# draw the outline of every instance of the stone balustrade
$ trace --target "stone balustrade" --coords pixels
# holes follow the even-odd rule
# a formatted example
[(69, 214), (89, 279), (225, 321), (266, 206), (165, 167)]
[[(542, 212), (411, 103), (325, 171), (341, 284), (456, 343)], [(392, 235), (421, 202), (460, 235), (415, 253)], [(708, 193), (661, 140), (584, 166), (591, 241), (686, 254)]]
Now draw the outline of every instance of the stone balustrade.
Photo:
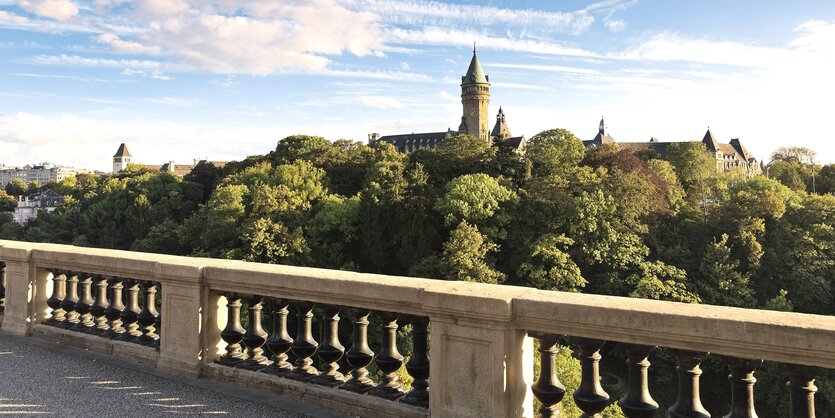
[[(308, 268), (5, 241), (0, 241), (0, 261), (5, 268), (3, 331), (31, 335), (97, 349), (173, 373), (232, 381), (354, 415), (401, 417), (475, 417), (560, 416), (560, 405), (569, 395), (588, 418), (615, 402), (627, 417), (710, 417), (700, 402), (700, 364), (708, 356), (718, 356), (730, 367), (729, 418), (756, 417), (754, 398), (756, 369), (765, 361), (782, 363), (788, 384), (785, 395), (791, 402), (791, 417), (814, 418), (815, 379), (822, 369), (835, 368), (835, 318), (830, 317), (546, 291), (525, 288), (366, 274)], [(647, 378), (655, 347), (671, 349), (678, 362), (678, 401), (660, 412)], [(628, 386), (617, 400), (600, 383), (603, 344), (620, 344), (627, 356)], [(581, 365), (581, 385), (570, 395), (562, 384), (555, 359), (561, 344), (574, 346)], [(539, 377), (534, 381), (534, 346), (539, 355)]]

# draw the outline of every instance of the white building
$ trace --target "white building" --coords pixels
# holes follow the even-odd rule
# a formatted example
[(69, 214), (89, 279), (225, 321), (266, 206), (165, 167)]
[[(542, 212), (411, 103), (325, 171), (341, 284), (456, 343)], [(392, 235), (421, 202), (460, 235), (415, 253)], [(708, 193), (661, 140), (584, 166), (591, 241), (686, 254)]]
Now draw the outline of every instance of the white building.
[(79, 172), (75, 169), (70, 167), (60, 166), (48, 163), (43, 163), (35, 165), (27, 165), (23, 167), (16, 167), (0, 166), (0, 185), (6, 185), (15, 179), (20, 179), (26, 183), (38, 182), (39, 184), (44, 185), (50, 182), (59, 182), (68, 177), (75, 176)]
[(124, 143), (122, 143), (119, 147), (116, 153), (113, 157), (113, 174), (119, 173), (126, 168), (131, 161), (132, 157)]

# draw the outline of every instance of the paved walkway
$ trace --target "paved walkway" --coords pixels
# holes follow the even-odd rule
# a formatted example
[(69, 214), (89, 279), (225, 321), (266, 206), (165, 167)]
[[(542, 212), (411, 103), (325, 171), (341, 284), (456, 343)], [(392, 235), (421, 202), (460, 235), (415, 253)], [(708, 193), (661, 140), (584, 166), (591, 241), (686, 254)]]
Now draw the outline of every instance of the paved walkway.
[(337, 417), (300, 403), (282, 399), (274, 395), (263, 394), (219, 382), (175, 377), (140, 365), (122, 365), (119, 359), (73, 347), (62, 346), (35, 338), (16, 337), (0, 331), (0, 415), (22, 416), (93, 417), (142, 417), (178, 415), (269, 417), (301, 418), (306, 417)]

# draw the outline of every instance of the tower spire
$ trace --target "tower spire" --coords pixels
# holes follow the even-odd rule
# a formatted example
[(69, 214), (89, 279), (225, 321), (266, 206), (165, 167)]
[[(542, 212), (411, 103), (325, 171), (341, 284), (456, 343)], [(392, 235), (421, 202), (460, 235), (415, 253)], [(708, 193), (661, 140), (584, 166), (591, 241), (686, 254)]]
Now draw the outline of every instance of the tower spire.
[(474, 41), (473, 49), (473, 53), (476, 54), (476, 42)]

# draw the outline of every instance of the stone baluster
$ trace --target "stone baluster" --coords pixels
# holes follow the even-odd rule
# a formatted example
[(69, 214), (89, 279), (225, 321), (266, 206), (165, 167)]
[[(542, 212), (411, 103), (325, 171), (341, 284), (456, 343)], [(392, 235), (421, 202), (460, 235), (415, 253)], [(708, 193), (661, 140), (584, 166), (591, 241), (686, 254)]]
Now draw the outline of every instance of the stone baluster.
[(817, 388), (814, 383), (816, 376), (823, 372), (822, 370), (814, 367), (785, 364), (783, 368), (789, 376), (789, 380), (787, 383), (790, 393), (790, 418), (815, 418), (815, 395)]
[(66, 272), (67, 280), (66, 282), (67, 290), (66, 296), (60, 304), (60, 308), (65, 311), (65, 320), (57, 326), (64, 328), (69, 328), (79, 323), (79, 315), (75, 310), (75, 306), (79, 299), (78, 292), (78, 284), (79, 280), (77, 275), (71, 272)]
[(108, 280), (110, 287), (110, 298), (109, 303), (104, 312), (104, 316), (110, 323), (109, 328), (106, 334), (107, 337), (114, 338), (126, 332), (126, 330), (123, 326), (123, 321), (120, 319), (122, 311), (126, 308), (123, 302), (123, 285), (121, 279), (113, 277)]
[(338, 307), (328, 306), (325, 309), (322, 325), (324, 331), (322, 341), (318, 349), (317, 353), (321, 363), (319, 375), (311, 381), (316, 384), (333, 387), (342, 384), (345, 379), (344, 375), (338, 371), (339, 368), (338, 361), (343, 357), (345, 350), (344, 346), (339, 342), (338, 329), (340, 319)]
[(66, 296), (66, 282), (67, 278), (65, 273), (59, 270), (55, 270), (53, 273), (53, 288), (51, 297), (47, 301), (47, 305), (52, 309), (51, 316), (45, 323), (51, 325), (58, 325), (62, 323), (66, 320), (66, 311), (60, 307)]
[(291, 347), (293, 354), (297, 357), (294, 370), (286, 376), (295, 380), (308, 381), (318, 375), (318, 371), (312, 365), (313, 362), (311, 358), (316, 352), (318, 343), (313, 337), (312, 333), (313, 303), (301, 302), (296, 304), (298, 325), (297, 330), (297, 335)]
[(84, 275), (83, 278), (78, 281), (79, 289), (79, 298), (75, 305), (75, 310), (79, 315), (79, 321), (72, 328), (72, 330), (84, 332), (91, 328), (95, 325), (90, 314), (91, 307), (94, 302), (91, 291), (92, 279), (89, 275)]
[(273, 300), (272, 313), (273, 311), (273, 325), (272, 334), (266, 344), (271, 353), (273, 353), (273, 365), (269, 367), (262, 369), (261, 372), (282, 376), (288, 373), (293, 369), (293, 365), (289, 362), (287, 353), (291, 348), (293, 341), (288, 332), (287, 322), (289, 301), (283, 299)]
[(383, 321), (383, 338), (381, 351), (376, 357), (375, 362), (382, 374), (382, 382), (368, 393), (372, 395), (392, 400), (396, 400), (404, 395), (402, 391), (402, 386), (396, 373), (403, 364), (403, 357), (399, 352), (397, 348), (396, 341), (398, 325), (397, 320), (399, 315), (392, 313), (381, 313), (380, 315)]
[(120, 319), (126, 331), (116, 338), (122, 340), (129, 341), (139, 337), (143, 334), (139, 329), (139, 325), (137, 321), (138, 316), (141, 311), (139, 304), (140, 283), (136, 280), (130, 280), (125, 282), (127, 283), (127, 302), (125, 307), (120, 314)]
[(156, 308), (156, 299), (157, 287), (154, 282), (146, 281), (143, 287), (143, 308), (137, 316), (137, 321), (140, 326), (141, 335), (137, 338), (137, 342), (144, 345), (151, 345), (160, 337), (155, 333), (156, 329), (154, 326), (158, 312)]
[(598, 340), (582, 338), (572, 338), (571, 341), (577, 344), (580, 349), (581, 375), (581, 382), (579, 388), (572, 394), (576, 405), (583, 411), (581, 418), (599, 417), (599, 413), (609, 405), (609, 395), (603, 389), (600, 383), (599, 364), (601, 357), (599, 352), (605, 342)]
[(650, 346), (630, 345), (626, 345), (626, 349), (628, 357), (627, 362), (629, 377), (629, 389), (627, 394), (619, 400), (619, 406), (628, 418), (653, 418), (656, 412), (659, 407), (657, 402), (651, 397), (648, 387), (648, 369), (650, 365), (648, 359), (649, 353), (655, 348)]
[(273, 362), (269, 358), (263, 355), (264, 351), (262, 348), (266, 342), (268, 335), (262, 326), (262, 320), (261, 315), (263, 298), (259, 296), (251, 296), (246, 298), (248, 309), (248, 322), (246, 331), (242, 338), (242, 340), (247, 349), (247, 358), (235, 367), (256, 371), (268, 366)]
[(412, 389), (400, 401), (412, 405), (428, 408), (429, 398), (429, 393), (428, 389), (429, 385), (430, 365), (428, 353), (428, 328), (429, 322), (427, 317), (412, 317), (411, 322), (413, 327), (412, 331), (413, 341), (413, 352), (406, 366), (408, 373), (413, 378)]
[(240, 344), (243, 338), (245, 331), (241, 324), (240, 310), (242, 305), (240, 297), (235, 293), (227, 293), (223, 295), (227, 300), (227, 321), (226, 326), (221, 332), (221, 337), (227, 344), (225, 354), (216, 360), (217, 363), (229, 366), (233, 366), (245, 359)]
[(559, 404), (565, 396), (566, 387), (558, 380), (556, 358), (558, 351), (557, 343), (559, 339), (558, 335), (539, 333), (528, 333), (533, 337), (539, 339), (540, 365), (540, 373), (538, 378), (531, 388), (534, 395), (541, 405), (536, 416), (544, 418), (551, 417), (561, 417)]
[(108, 306), (107, 296), (108, 286), (108, 278), (97, 275), (93, 279), (94, 285), (96, 286), (95, 293), (95, 301), (90, 310), (91, 315), (94, 319), (95, 325), (87, 331), (94, 334), (99, 334), (108, 331), (109, 327), (104, 313)]
[(344, 385), (339, 388), (358, 393), (363, 393), (367, 392), (373, 388), (373, 382), (368, 376), (367, 366), (371, 364), (375, 354), (370, 348), (368, 344), (368, 328), (369, 322), (368, 318), (370, 313), (369, 310), (359, 309), (354, 311), (354, 315), (352, 339), (352, 345), (345, 355), (347, 361), (352, 368), (351, 375)]
[(754, 375), (755, 369), (762, 364), (762, 360), (740, 359), (727, 356), (726, 360), (732, 372), (728, 377), (731, 383), (732, 396), (731, 405), (731, 410), (722, 418), (757, 418), (754, 402), (754, 385), (756, 382)]
[(5, 307), (6, 281), (6, 265), (4, 262), (0, 262), (0, 312), (3, 312)]
[(700, 377), (702, 373), (699, 365), (709, 353), (703, 353), (680, 350), (671, 350), (677, 359), (678, 387), (678, 395), (676, 403), (667, 410), (666, 418), (710, 418), (711, 416), (703, 406), (700, 399)]

